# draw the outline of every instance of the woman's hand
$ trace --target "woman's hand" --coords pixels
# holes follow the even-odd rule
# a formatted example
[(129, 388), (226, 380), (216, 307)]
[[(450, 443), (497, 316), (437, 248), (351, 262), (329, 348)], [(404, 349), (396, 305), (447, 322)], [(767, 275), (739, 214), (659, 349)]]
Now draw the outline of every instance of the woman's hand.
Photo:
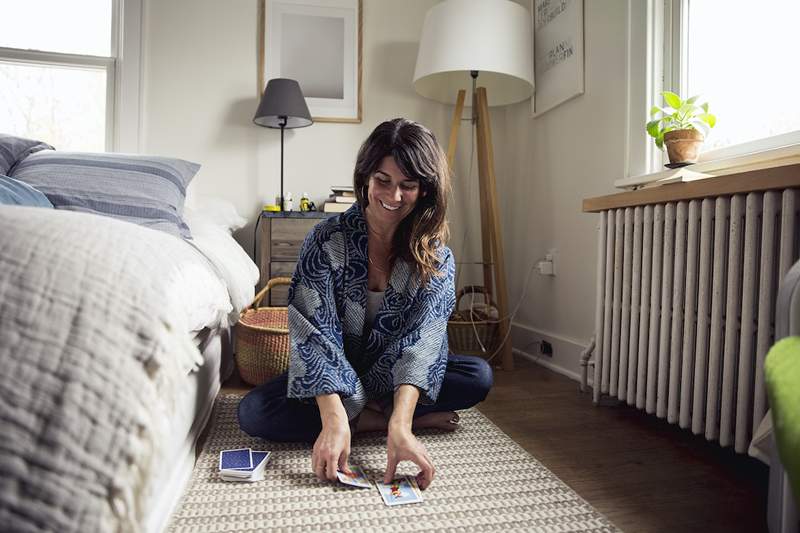
[(415, 386), (408, 384), (402, 384), (396, 390), (394, 396), (394, 408), (389, 422), (387, 442), (387, 467), (384, 478), (385, 483), (391, 482), (394, 478), (397, 466), (401, 461), (408, 460), (414, 463), (420, 468), (420, 472), (416, 475), (419, 487), (424, 490), (429, 486), (435, 476), (435, 470), (431, 459), (426, 449), (411, 432), (414, 411), (419, 397), (419, 391)]
[(336, 470), (349, 472), (348, 461), (350, 450), (351, 435), (348, 419), (340, 398), (337, 394), (316, 396), (322, 422), (322, 429), (313, 447), (312, 460), (312, 468), (318, 479), (336, 481)]
[(390, 425), (387, 440), (387, 467), (383, 483), (390, 483), (394, 478), (397, 465), (402, 461), (407, 460), (416, 464), (421, 469), (416, 477), (419, 487), (424, 490), (429, 486), (435, 476), (435, 469), (428, 453), (424, 446), (413, 434), (409, 428)]

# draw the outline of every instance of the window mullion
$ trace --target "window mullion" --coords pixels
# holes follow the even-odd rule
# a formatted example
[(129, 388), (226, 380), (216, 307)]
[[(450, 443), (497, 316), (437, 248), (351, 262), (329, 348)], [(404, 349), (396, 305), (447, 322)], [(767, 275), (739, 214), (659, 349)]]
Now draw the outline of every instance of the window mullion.
[(110, 57), (83, 55), (17, 49), (0, 47), (0, 60), (28, 63), (44, 64), (68, 66), (83, 67), (91, 67), (105, 69), (114, 64), (114, 58)]

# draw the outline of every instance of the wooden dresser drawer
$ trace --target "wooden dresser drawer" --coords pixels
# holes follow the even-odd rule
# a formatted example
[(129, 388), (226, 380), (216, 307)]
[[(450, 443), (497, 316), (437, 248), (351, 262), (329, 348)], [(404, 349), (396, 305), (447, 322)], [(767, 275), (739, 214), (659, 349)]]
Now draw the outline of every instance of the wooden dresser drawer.
[[(296, 262), (278, 261), (270, 262), (269, 268), (270, 272), (270, 279), (278, 277), (286, 277), (291, 278), (294, 272)], [(289, 285), (283, 285), (272, 288), (269, 303), (272, 306), (287, 306)]]
[(296, 261), (299, 255), (302, 244), (306, 236), (315, 225), (321, 221), (318, 219), (273, 219), (272, 224), (270, 246), (271, 261)]

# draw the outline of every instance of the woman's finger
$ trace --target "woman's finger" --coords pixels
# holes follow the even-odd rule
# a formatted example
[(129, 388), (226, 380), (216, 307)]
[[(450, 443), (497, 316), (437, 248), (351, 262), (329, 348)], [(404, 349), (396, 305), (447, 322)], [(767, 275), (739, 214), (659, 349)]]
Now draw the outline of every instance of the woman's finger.
[(396, 458), (392, 457), (387, 460), (387, 466), (384, 477), (384, 483), (390, 483), (394, 478), (397, 464)]
[(318, 457), (316, 463), (314, 471), (316, 476), (319, 480), (325, 480), (325, 462), (322, 457)]
[(351, 474), (352, 472), (350, 468), (348, 463), (349, 457), (349, 449), (345, 449), (341, 454), (339, 459), (338, 466), (339, 470), (347, 474)]
[(326, 464), (325, 473), (328, 480), (334, 481), (337, 479), (336, 475), (336, 471), (338, 462), (338, 458), (335, 454), (331, 453), (326, 458)]
[(429, 486), (433, 479), (434, 475), (434, 468), (431, 462), (426, 458), (417, 465), (421, 468), (421, 472), (418, 475), (418, 483), (421, 489), (425, 489)]

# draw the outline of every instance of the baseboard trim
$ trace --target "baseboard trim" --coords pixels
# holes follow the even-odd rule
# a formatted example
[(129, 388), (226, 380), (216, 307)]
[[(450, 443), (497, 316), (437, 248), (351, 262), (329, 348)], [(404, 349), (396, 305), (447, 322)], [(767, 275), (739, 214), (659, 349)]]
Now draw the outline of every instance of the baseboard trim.
[[(580, 354), (586, 349), (587, 345), (578, 340), (531, 327), (527, 325), (512, 322), (512, 352), (557, 373), (579, 382), (581, 378)], [(524, 348), (541, 342), (543, 340), (548, 341), (553, 347), (554, 356), (550, 357), (528, 352)], [(593, 371), (591, 366), (588, 373), (588, 385), (593, 383)]]

